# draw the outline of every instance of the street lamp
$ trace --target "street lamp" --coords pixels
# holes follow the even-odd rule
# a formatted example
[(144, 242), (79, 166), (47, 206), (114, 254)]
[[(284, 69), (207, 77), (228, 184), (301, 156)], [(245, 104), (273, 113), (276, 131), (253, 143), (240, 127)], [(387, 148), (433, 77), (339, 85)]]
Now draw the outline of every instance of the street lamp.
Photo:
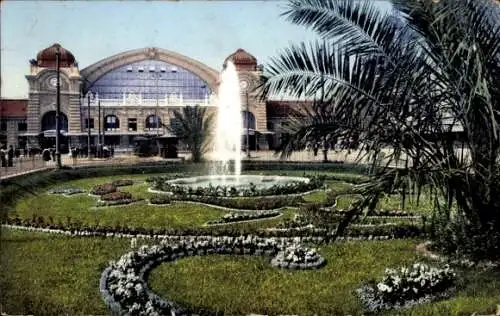
[(160, 91), (159, 90), (159, 80), (161, 77), (161, 73), (156, 72), (156, 69), (154, 73), (156, 90), (155, 96), (156, 104), (155, 112), (156, 128), (156, 140), (158, 153), (159, 157), (161, 155), (160, 148), (159, 136), (160, 126), (160, 120), (158, 115), (159, 113), (159, 102), (158, 95)]
[(250, 159), (249, 142), (249, 118), (250, 114), (249, 109), (248, 90), (247, 91), (248, 86), (248, 82), (246, 80), (242, 80), (241, 82), (240, 80), (240, 88), (245, 91), (246, 101), (245, 124), (246, 122), (246, 157)]
[(56, 158), (56, 165), (58, 169), (62, 168), (60, 148), (60, 130), (61, 126), (60, 121), (61, 116), (60, 115), (60, 49), (58, 45), (56, 48), (56, 154), (55, 152)]
[(89, 90), (87, 93), (88, 104), (87, 119), (88, 139), (88, 146), (87, 150), (88, 158), (89, 160), (91, 157), (91, 131), (90, 120), (91, 116), (90, 105), (91, 98), (93, 99), (95, 98), (95, 94), (93, 91)]

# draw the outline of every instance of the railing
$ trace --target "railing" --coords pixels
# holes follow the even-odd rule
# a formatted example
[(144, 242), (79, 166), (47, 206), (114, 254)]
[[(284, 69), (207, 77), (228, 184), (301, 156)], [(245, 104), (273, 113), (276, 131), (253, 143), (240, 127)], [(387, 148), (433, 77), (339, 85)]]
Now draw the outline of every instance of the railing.
[[(215, 106), (215, 99), (213, 98), (197, 99), (167, 98), (168, 99), (162, 98), (157, 100), (155, 99), (143, 99), (139, 98), (133, 99), (99, 99), (100, 107), (121, 107), (126, 106), (134, 107), (138, 106), (145, 107), (178, 107), (199, 105), (202, 106)], [(82, 99), (81, 103), (81, 107), (84, 108), (88, 107), (88, 99)], [(91, 100), (90, 107), (98, 107), (98, 100)]]

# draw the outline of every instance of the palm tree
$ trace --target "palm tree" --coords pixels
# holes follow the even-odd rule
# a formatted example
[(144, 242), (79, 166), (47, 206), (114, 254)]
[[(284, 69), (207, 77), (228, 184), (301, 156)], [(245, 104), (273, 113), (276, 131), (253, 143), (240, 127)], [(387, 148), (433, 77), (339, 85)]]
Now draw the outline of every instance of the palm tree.
[(210, 131), (212, 126), (213, 118), (212, 114), (206, 114), (206, 109), (197, 105), (195, 106), (191, 106), (183, 107), (181, 111), (175, 110), (173, 113), (173, 119), (178, 123), (172, 125), (169, 129), (180, 139), (187, 145), (192, 155), (192, 162), (200, 162), (208, 146)]
[[(419, 198), (424, 190), (435, 202), (435, 215), (443, 215), (446, 220), (440, 226), (441, 240), (447, 240), (444, 250), (470, 252), (478, 256), (500, 256), (500, 187), (496, 184), (500, 179), (499, 159), (500, 155), (500, 6), (489, 0), (393, 0), (395, 11), (386, 13), (379, 8), (374, 1), (326, 0), (291, 0), (284, 15), (290, 22), (313, 29), (324, 41), (320, 43), (293, 45), (271, 60), (263, 84), (263, 97), (288, 91), (293, 97), (317, 100), (319, 94), (323, 95), (321, 100), (304, 109), (300, 119), (293, 119), (289, 141), (282, 148), (282, 155), (288, 155), (311, 139), (326, 132), (331, 138), (362, 139), (359, 159), (365, 158), (373, 164), (374, 176), (359, 190), (365, 195), (339, 226), (337, 234), (341, 233), (351, 220), (375, 204), (381, 193), (402, 189), (403, 198)], [(376, 156), (385, 146), (392, 149), (384, 165), (375, 167)], [(456, 130), (462, 130), (465, 155), (456, 148), (456, 142), (452, 136)], [(409, 189), (415, 189), (416, 194), (406, 195)], [(402, 159), (404, 164), (393, 168)]]

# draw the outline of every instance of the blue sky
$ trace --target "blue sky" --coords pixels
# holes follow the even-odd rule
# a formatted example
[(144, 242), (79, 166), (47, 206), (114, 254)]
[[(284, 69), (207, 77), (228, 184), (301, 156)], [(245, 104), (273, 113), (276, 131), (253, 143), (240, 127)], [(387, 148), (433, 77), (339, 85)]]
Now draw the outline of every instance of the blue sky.
[(29, 70), (29, 60), (36, 57), (37, 52), (57, 42), (74, 54), (81, 69), (111, 55), (132, 49), (154, 46), (177, 52), (198, 60), (218, 70), (221, 69), (224, 58), (239, 48), (243, 48), (256, 57), (260, 63), (265, 63), (271, 57), (290, 44), (316, 39), (314, 33), (303, 28), (289, 23), (280, 15), (284, 10), (287, 2), (278, 0), (266, 1), (180, 1), (176, 2), (164, 1), (104, 1), (100, 0), (80, 1), (24, 1), (8, 0), (1, 3), (1, 72), (2, 78), (1, 97), (6, 98), (27, 98), (28, 87), (25, 77)]

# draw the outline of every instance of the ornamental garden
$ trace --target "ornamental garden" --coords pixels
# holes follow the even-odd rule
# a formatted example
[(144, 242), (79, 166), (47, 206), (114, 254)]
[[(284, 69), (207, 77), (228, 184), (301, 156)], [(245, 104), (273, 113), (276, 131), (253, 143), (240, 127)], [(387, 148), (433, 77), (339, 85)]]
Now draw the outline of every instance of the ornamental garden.
[(368, 167), (345, 164), (249, 163), (244, 164), (244, 174), (265, 180), (290, 176), (291, 182), (260, 187), (251, 184), (247, 187), (227, 186), (184, 187), (178, 179), (203, 175), (207, 165), (186, 163), (86, 168), (46, 171), (2, 182), (3, 223), (2, 228), (1, 310), (6, 313), (47, 315), (72, 314), (169, 315), (352, 315), (381, 313), (399, 315), (451, 315), (461, 313), (494, 313), (500, 296), (500, 280), (495, 263), (459, 261), (437, 255), (427, 241), (432, 230), (432, 202), (424, 191), (418, 200), (410, 199), (403, 204), (400, 192), (387, 192), (373, 209), (356, 218), (340, 236), (337, 229), (351, 208), (362, 196), (361, 186), (370, 176)]

